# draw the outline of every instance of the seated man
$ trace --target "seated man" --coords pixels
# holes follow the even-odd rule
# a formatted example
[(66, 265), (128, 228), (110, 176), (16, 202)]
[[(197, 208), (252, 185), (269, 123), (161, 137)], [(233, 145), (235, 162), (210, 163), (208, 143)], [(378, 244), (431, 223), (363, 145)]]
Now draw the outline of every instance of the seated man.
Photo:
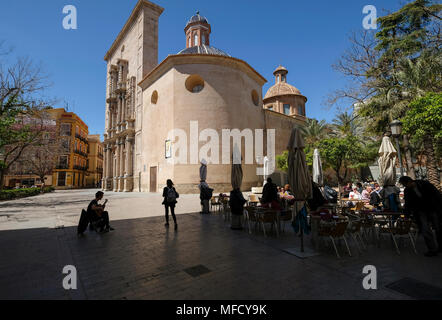
[(95, 199), (90, 202), (87, 209), (87, 213), (90, 220), (92, 226), (94, 221), (95, 222), (100, 219), (104, 220), (101, 227), (101, 229), (96, 231), (103, 232), (107, 232), (112, 231), (115, 229), (110, 226), (109, 221), (109, 216), (107, 211), (104, 211), (107, 199), (103, 205), (98, 204), (98, 200), (99, 201), (103, 198), (104, 194), (102, 191), (98, 191), (95, 195)]
[(271, 177), (267, 178), (267, 182), (264, 187), (263, 190), (261, 201), (262, 207), (268, 208), (270, 207), (277, 210), (281, 210), (281, 205), (280, 207), (279, 200), (277, 186), (273, 183)]

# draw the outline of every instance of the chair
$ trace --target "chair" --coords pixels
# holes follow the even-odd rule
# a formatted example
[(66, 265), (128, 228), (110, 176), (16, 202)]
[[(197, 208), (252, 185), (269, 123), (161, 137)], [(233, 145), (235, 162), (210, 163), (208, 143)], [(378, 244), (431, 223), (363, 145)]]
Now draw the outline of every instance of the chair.
[(250, 194), (249, 196), (248, 205), (251, 206), (256, 206), (259, 202), (259, 201), (256, 195), (254, 194)]
[(251, 227), (251, 222), (254, 222), (255, 224), (255, 230), (258, 223), (258, 218), (256, 212), (256, 207), (252, 206), (248, 206), (246, 207), (245, 208), (245, 216), (244, 214), (245, 220), (245, 224), (247, 225), (249, 234), (252, 234)]
[(210, 201), (210, 209), (212, 212), (212, 208), (214, 207), (218, 210), (215, 211), (220, 211), (221, 202), (220, 204), (219, 199), (220, 198), (218, 198), (214, 196), (213, 196)]
[(340, 258), (340, 256), (335, 243), (335, 239), (340, 239), (344, 240), (344, 242), (347, 248), (349, 256), (351, 257), (351, 252), (345, 237), (345, 233), (348, 225), (348, 221), (341, 220), (336, 222), (335, 221), (331, 222), (321, 222), (319, 226), (318, 235), (319, 237), (326, 238), (330, 239), (332, 243), (338, 258)]
[(365, 206), (364, 202), (360, 201), (359, 201), (355, 203), (357, 204), (356, 205), (355, 207), (350, 209), (352, 211), (358, 212), (364, 209), (364, 204)]
[(361, 234), (365, 239), (368, 243), (370, 240), (369, 241), (370, 232), (372, 237), (372, 239), (374, 243), (377, 239), (376, 225), (376, 221), (373, 216), (374, 215), (368, 214), (362, 214), (361, 217)]
[(220, 206), (222, 206), (222, 210), (221, 212), (224, 217), (225, 222), (226, 221), (230, 221), (231, 219), (231, 212), (229, 204), (229, 199), (227, 198), (222, 198), (222, 199), (220, 202)]
[(282, 225), (283, 227), (282, 232), (285, 232), (285, 226), (287, 221), (289, 221), (291, 222), (293, 217), (292, 210), (290, 209), (282, 211), (281, 212), (279, 216), (279, 220), (280, 224), (282, 221)]
[(410, 239), (414, 251), (417, 255), (417, 250), (416, 250), (414, 238), (411, 232), (412, 220), (405, 218), (398, 218), (394, 224), (395, 225), (387, 224), (378, 228), (379, 235), (378, 239), (380, 244), (380, 238), (381, 234), (390, 234), (394, 243), (398, 255), (400, 255), (400, 251), (396, 239), (405, 237)]
[(274, 226), (275, 226), (277, 237), (279, 237), (278, 224), (278, 220), (277, 216), (278, 212), (275, 210), (273, 210), (269, 209), (271, 210), (266, 210), (258, 214), (258, 219), (259, 225), (260, 223), (263, 229), (264, 235), (267, 238), (265, 224), (270, 223), (272, 230)]
[(349, 214), (348, 216), (349, 218), (349, 224), (347, 228), (346, 233), (351, 236), (354, 241), (355, 242), (359, 252), (362, 252), (361, 248), (365, 250), (366, 247), (362, 238), (361, 232), (362, 224), (361, 218), (357, 216)]

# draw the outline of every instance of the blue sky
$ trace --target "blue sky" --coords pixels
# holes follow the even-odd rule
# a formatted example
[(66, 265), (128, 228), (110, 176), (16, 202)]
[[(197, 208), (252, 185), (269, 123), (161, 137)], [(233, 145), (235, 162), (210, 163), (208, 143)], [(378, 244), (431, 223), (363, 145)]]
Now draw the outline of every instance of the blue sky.
[[(324, 102), (329, 93), (345, 84), (344, 78), (330, 68), (348, 46), (347, 36), (353, 31), (361, 30), (363, 17), (362, 8), (366, 5), (375, 5), (380, 16), (400, 8), (400, 0), (317, 0), (313, 1), (289, 0), (258, 1), (254, 0), (225, 0), (221, 1), (185, 0), (157, 0), (153, 2), (165, 8), (159, 23), (159, 63), (169, 54), (176, 53), (185, 47), (184, 27), (187, 21), (197, 10), (208, 19), (212, 27), (211, 44), (235, 57), (245, 60), (269, 81), (263, 88), (263, 95), (274, 82), (272, 72), (280, 64), (289, 69), (288, 82), (298, 88), (309, 99), (306, 108), (307, 116), (331, 121), (336, 111), (325, 106)], [(88, 125), (91, 134), (103, 134), (104, 126), (106, 67), (103, 57), (128, 18), (138, 0), (40, 0), (8, 1), (7, 10), (0, 10), (0, 38), (15, 49), (13, 55), (30, 57), (36, 62), (42, 64), (49, 75), (52, 85), (46, 92), (47, 96), (59, 99), (59, 106), (64, 106), (64, 100), (68, 103), (70, 111), (76, 112)], [(78, 30), (66, 30), (62, 28), (63, 6), (73, 4), (78, 10)]]

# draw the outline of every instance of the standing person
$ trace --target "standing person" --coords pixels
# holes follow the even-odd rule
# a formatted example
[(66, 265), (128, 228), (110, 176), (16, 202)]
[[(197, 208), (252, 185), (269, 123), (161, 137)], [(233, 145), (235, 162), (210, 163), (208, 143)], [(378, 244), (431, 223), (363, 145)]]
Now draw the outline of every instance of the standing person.
[(202, 214), (209, 214), (209, 202), (212, 197), (213, 191), (209, 186), (204, 180), (201, 180), (199, 185), (200, 193), (200, 197), (202, 208)]
[(165, 207), (165, 216), (166, 222), (165, 226), (169, 228), (169, 209), (170, 207), (171, 214), (174, 221), (175, 226), (175, 230), (177, 230), (177, 223), (175, 213), (174, 211), (176, 203), (177, 203), (176, 199), (180, 197), (178, 193), (174, 187), (172, 180), (168, 179), (166, 184), (168, 185), (163, 189), (163, 195), (164, 199), (162, 203)]
[(232, 222), (231, 229), (234, 230), (241, 230), (243, 229), (241, 225), (241, 216), (243, 215), (244, 209), (244, 205), (247, 201), (244, 198), (242, 193), (238, 187), (230, 192), (230, 196), (229, 203), (231, 209), (232, 217)]
[[(442, 206), (442, 196), (438, 189), (428, 181), (420, 180), (414, 180), (407, 176), (403, 176), (399, 179), (399, 183), (405, 187), (404, 194), (405, 205), (404, 209), (407, 214), (412, 214), (416, 221), (420, 232), (423, 236), (429, 251), (424, 254), (428, 257), (436, 256), (438, 252), (442, 252), (442, 214), (441, 210)], [(437, 243), (435, 241), (431, 228), (432, 226), (436, 233)]]

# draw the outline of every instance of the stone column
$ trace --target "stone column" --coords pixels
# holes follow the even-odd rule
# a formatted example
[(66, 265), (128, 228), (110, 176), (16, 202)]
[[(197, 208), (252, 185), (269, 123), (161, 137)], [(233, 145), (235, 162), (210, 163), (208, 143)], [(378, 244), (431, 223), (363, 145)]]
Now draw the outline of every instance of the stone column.
[(116, 150), (115, 155), (116, 161), (114, 171), (115, 171), (114, 178), (114, 187), (113, 185), (114, 192), (118, 192), (119, 188), (119, 180), (120, 174), (119, 170), (120, 166), (120, 154), (121, 144), (120, 146), (119, 141), (117, 138), (116, 145)]
[(124, 155), (124, 138), (121, 138), (120, 142), (119, 140), (119, 148), (120, 146), (119, 152), (120, 150), (119, 157), (119, 179), (120, 181), (119, 186), (119, 190), (117, 191), (122, 192), (124, 189), (124, 166), (125, 162)]
[(106, 168), (106, 183), (105, 187), (107, 191), (111, 191), (113, 188), (113, 168), (112, 170), (113, 164), (112, 145), (110, 144), (107, 145), (106, 154), (106, 162), (105, 160)]
[(125, 186), (124, 191), (127, 192), (131, 192), (133, 189), (133, 151), (132, 153), (133, 138), (128, 136), (126, 138), (126, 167), (125, 182)]

